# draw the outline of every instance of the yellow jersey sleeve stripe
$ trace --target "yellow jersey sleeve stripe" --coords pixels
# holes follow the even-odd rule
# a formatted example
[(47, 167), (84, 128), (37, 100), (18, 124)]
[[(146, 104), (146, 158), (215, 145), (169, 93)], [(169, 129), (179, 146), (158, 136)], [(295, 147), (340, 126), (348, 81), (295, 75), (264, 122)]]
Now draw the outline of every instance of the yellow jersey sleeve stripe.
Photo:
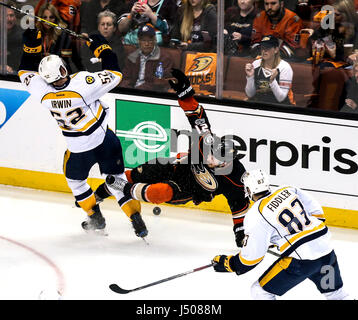
[(300, 232), (294, 236), (289, 239), (289, 242), (287, 242), (280, 247), (280, 252), (284, 251), (285, 250), (290, 246), (296, 242), (296, 241), (309, 234), (316, 232), (325, 228), (325, 225), (323, 221), (322, 223), (312, 229), (307, 230)]
[(239, 259), (241, 263), (248, 266), (252, 266), (257, 264), (261, 261), (263, 260), (264, 256), (260, 258), (253, 260), (248, 260), (242, 257), (241, 252), (239, 254)]
[(36, 72), (25, 70), (20, 70), (19, 72), (18, 70), (18, 75), (20, 78), (23, 74), (28, 73), (36, 73)]

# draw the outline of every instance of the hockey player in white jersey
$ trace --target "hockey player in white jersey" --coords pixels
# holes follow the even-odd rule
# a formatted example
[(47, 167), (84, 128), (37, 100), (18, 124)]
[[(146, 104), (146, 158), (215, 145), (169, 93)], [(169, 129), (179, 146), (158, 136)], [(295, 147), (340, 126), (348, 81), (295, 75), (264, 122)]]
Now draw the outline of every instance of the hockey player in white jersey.
[(218, 255), (212, 260), (217, 263), (213, 268), (218, 272), (235, 272), (240, 275), (252, 269), (262, 261), (270, 245), (274, 245), (278, 247), (281, 257), (270, 266), (259, 279), (251, 286), (251, 292), (254, 299), (265, 300), (263, 299), (274, 300), (276, 296), (280, 296), (307, 278), (313, 281), (319, 291), (328, 299), (337, 300), (350, 298), (344, 290), (336, 255), (330, 243), (330, 233), (324, 222), (323, 210), (319, 203), (307, 193), (298, 188), (289, 186), (281, 187), (274, 191), (270, 188), (267, 174), (260, 170), (245, 172), (242, 178), (246, 192), (254, 203), (247, 213), (244, 222), (245, 236), (242, 249), (238, 254), (229, 256), (223, 255)]
[[(42, 44), (41, 33), (35, 29), (27, 29), (23, 35), (24, 49), (18, 73), (21, 81), (29, 92), (46, 108), (57, 122), (67, 143), (68, 150), (65, 152), (63, 169), (69, 186), (78, 204), (88, 214), (88, 219), (81, 224), (84, 230), (104, 230), (106, 223), (91, 187), (87, 183), (89, 172), (92, 166), (97, 163), (105, 178), (108, 174), (125, 178), (121, 142), (107, 126), (107, 111), (108, 107), (100, 98), (106, 93), (117, 86), (122, 80), (122, 75), (119, 68), (117, 58), (105, 38), (100, 35), (91, 35), (92, 42), (87, 43), (97, 58), (101, 59), (103, 71), (93, 73), (82, 71), (72, 75), (68, 74), (66, 66), (60, 57), (55, 55), (50, 55), (41, 59)], [(120, 192), (108, 186), (109, 190), (115, 196), (119, 204), (131, 221), (137, 236), (145, 237), (148, 232), (140, 214), (140, 202), (124, 195)]]

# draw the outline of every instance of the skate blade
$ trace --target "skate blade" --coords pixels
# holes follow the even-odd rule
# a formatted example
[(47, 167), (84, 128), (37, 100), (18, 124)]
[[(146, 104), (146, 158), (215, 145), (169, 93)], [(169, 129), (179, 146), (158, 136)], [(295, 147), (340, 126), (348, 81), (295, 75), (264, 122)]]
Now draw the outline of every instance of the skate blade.
[(143, 240), (146, 245), (149, 245), (149, 243), (145, 238), (145, 237), (140, 238)]

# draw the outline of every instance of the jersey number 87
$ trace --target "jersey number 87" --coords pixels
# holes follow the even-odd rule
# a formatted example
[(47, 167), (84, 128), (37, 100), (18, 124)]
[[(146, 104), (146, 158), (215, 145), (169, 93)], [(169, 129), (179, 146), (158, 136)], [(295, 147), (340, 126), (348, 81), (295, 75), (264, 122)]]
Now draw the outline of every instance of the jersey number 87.
[[(294, 234), (303, 231), (304, 227), (303, 227), (302, 223), (306, 226), (308, 226), (311, 222), (306, 212), (303, 207), (302, 203), (297, 199), (296, 199), (291, 202), (291, 206), (292, 210), (290, 208), (286, 208), (282, 211), (281, 212), (278, 217), (279, 222), (286, 228), (290, 234)], [(297, 213), (294, 212), (297, 212), (297, 208), (301, 211)], [(304, 218), (304, 221), (301, 221), (302, 217)], [(292, 209), (296, 209), (295, 211)]]

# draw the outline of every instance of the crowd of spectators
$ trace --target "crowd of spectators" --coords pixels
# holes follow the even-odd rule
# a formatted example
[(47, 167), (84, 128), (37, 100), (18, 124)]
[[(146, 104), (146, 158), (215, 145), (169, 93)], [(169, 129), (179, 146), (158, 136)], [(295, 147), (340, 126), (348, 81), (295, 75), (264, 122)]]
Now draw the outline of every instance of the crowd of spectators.
[[(246, 83), (242, 84), (247, 100), (295, 105), (292, 80), (295, 76), (290, 64), (297, 63), (311, 66), (313, 77), (312, 92), (306, 92), (314, 97), (319, 96), (322, 80), (322, 72), (332, 69), (345, 71), (349, 78), (342, 93), (346, 95), (356, 84), (354, 72), (358, 59), (358, 0), (225, 0), (224, 31), (224, 57), (240, 57), (251, 60), (235, 72), (246, 74)], [(11, 0), (9, 4), (20, 7), (27, 5), (33, 6), (35, 14), (42, 18), (74, 31), (87, 37), (94, 33), (100, 33), (106, 38), (118, 57), (120, 66), (124, 73), (123, 87), (160, 91), (169, 89), (164, 80), (173, 64), (165, 49), (176, 50), (183, 52), (198, 52), (215, 53), (217, 49), (217, 13), (218, 3), (214, 0), (16, 0)], [(43, 55), (54, 54), (60, 55), (69, 66), (71, 72), (76, 72), (81, 70), (96, 71), (100, 70), (100, 61), (91, 54), (84, 41), (69, 35), (38, 20), (34, 26), (42, 32), (43, 46)], [(7, 73), (16, 74), (21, 45), (22, 31), (20, 21), (23, 17), (7, 7)], [(338, 109), (351, 110), (358, 101), (342, 96)], [(311, 100), (307, 105), (315, 107)]]

